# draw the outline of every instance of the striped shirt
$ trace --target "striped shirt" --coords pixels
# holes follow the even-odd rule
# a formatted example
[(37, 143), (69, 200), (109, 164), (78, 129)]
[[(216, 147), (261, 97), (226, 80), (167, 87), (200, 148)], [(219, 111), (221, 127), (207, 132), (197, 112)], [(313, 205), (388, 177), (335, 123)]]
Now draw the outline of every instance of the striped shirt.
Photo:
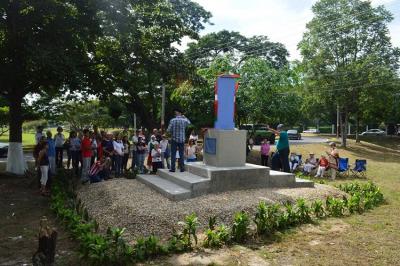
[(181, 116), (177, 116), (170, 121), (167, 131), (171, 134), (173, 142), (174, 141), (180, 143), (184, 143), (185, 141), (185, 132), (186, 128), (190, 123), (190, 121), (185, 117)]

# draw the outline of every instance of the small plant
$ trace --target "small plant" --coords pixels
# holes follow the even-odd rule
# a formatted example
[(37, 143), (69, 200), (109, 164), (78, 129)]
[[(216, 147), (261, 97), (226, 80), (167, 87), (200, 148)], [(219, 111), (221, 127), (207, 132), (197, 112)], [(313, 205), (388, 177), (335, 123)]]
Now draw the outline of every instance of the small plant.
[(244, 242), (244, 241), (247, 236), (248, 232), (247, 232), (249, 224), (250, 224), (249, 218), (247, 213), (243, 211), (239, 212), (237, 212), (234, 217), (234, 220), (232, 228), (232, 238), (235, 242), (240, 243)]
[(207, 229), (206, 233), (206, 237), (204, 241), (204, 247), (218, 248), (222, 246), (228, 242), (229, 240), (229, 230), (226, 226), (222, 224), (222, 225), (216, 227), (215, 230)]
[(330, 215), (334, 217), (340, 217), (344, 216), (344, 214), (346, 207), (345, 202), (341, 199), (337, 199), (329, 196), (326, 201), (326, 208)]
[(279, 205), (275, 204), (271, 205), (266, 205), (265, 202), (260, 202), (257, 208), (257, 211), (255, 215), (254, 222), (255, 223), (257, 228), (257, 233), (260, 234), (258, 235), (271, 233), (277, 229), (279, 225), (279, 218), (280, 214), (279, 209)]
[(279, 218), (279, 227), (281, 230), (284, 229), (288, 228), (297, 224), (298, 222), (298, 218), (296, 210), (294, 209), (292, 204), (289, 202), (288, 202), (283, 206), (285, 206), (285, 210)]
[(308, 223), (312, 220), (310, 215), (311, 211), (310, 207), (307, 204), (305, 200), (301, 198), (302, 199), (298, 199), (296, 203), (296, 208), (298, 220), (299, 223)]
[(315, 216), (316, 217), (320, 219), (325, 217), (326, 215), (325, 210), (323, 204), (324, 203), (320, 200), (317, 200), (312, 203), (311, 208)]
[(211, 216), (213, 217), (209, 217), (208, 223), (209, 229), (213, 230), (215, 229), (216, 221), (217, 217), (215, 216)]
[(186, 221), (177, 223), (182, 226), (183, 226), (183, 231), (181, 237), (180, 235), (180, 240), (182, 241), (184, 249), (188, 250), (192, 249), (192, 236), (196, 246), (198, 241), (196, 231), (199, 224), (198, 219), (198, 218), (195, 213), (191, 213), (193, 214), (186, 216), (185, 220)]
[(360, 214), (364, 212), (364, 206), (361, 194), (358, 191), (351, 196), (350, 197), (347, 203), (347, 206), (350, 214), (357, 212)]

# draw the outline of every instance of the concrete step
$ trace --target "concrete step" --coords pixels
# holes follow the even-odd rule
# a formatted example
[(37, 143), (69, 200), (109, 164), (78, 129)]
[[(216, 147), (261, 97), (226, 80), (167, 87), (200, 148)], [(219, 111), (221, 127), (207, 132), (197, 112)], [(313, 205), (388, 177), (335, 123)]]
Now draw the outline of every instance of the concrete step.
[(296, 178), (294, 174), (283, 172), (271, 170), (270, 169), (269, 174), (268, 181), (269, 187), (295, 187), (296, 185)]
[(170, 199), (176, 201), (182, 200), (190, 198), (192, 194), (190, 190), (170, 181), (155, 175), (137, 175), (137, 180), (149, 186), (165, 196)]
[(158, 176), (165, 179), (194, 192), (204, 192), (202, 191), (207, 192), (210, 187), (210, 181), (212, 181), (208, 178), (204, 178), (197, 175), (195, 175), (187, 171), (183, 172), (171, 172), (170, 173), (168, 169), (159, 169), (157, 173)]
[(310, 180), (298, 178), (296, 178), (296, 187), (299, 188), (301, 187), (314, 188), (314, 182)]

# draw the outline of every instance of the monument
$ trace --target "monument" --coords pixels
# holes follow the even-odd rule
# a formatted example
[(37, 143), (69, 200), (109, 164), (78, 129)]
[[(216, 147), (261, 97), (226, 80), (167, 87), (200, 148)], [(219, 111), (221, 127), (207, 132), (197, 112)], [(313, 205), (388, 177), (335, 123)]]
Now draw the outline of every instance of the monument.
[(208, 129), (204, 136), (203, 149), (203, 162), (196, 162), (186, 164), (187, 171), (170, 173), (167, 169), (159, 169), (156, 175), (138, 175), (137, 179), (142, 182), (150, 186), (172, 200), (180, 200), (191, 198), (210, 193), (215, 193), (233, 190), (274, 187), (313, 187), (314, 183), (310, 181), (296, 178), (293, 174), (274, 171), (267, 167), (246, 163), (246, 139), (247, 131), (235, 129), (234, 119), (235, 115), (236, 93), (238, 89), (238, 85), (237, 81), (238, 75), (222, 75), (217, 78), (215, 85), (215, 98), (214, 109), (216, 117), (214, 128)]

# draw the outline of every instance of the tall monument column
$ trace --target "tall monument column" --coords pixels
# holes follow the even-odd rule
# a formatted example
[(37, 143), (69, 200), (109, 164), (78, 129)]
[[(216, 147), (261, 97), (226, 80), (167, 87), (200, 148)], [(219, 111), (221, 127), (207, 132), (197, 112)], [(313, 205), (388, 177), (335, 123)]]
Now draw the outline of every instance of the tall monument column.
[(244, 166), (246, 163), (246, 135), (248, 133), (244, 130), (236, 130), (234, 122), (235, 114), (235, 105), (236, 93), (238, 86), (236, 79), (240, 76), (236, 75), (222, 75), (218, 77), (215, 87), (215, 110), (216, 118), (214, 128), (207, 131), (204, 142), (204, 147), (203, 162), (207, 165), (219, 167), (231, 167)]

